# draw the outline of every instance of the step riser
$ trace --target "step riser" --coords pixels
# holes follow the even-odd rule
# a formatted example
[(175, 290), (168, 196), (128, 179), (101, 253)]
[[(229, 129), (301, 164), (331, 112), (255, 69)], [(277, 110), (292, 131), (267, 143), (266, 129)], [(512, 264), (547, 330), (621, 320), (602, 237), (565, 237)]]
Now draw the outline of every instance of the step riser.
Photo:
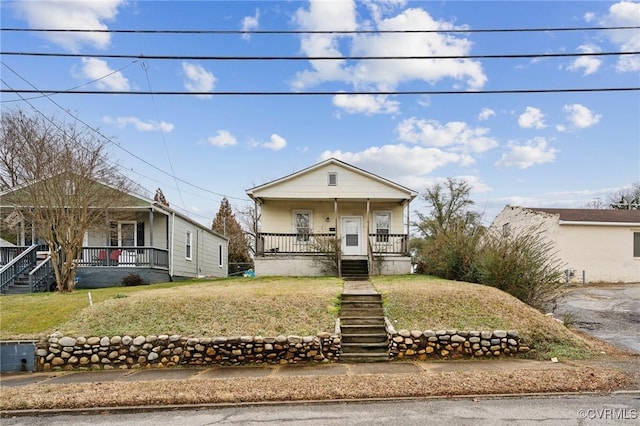
[(368, 295), (348, 294), (342, 294), (341, 298), (341, 302), (374, 302), (381, 303), (382, 300), (381, 295), (377, 294)]
[(341, 301), (341, 310), (352, 309), (366, 309), (370, 308), (379, 309), (381, 308), (380, 302), (372, 301)]
[(342, 344), (348, 343), (346, 344), (352, 343), (356, 344), (365, 343), (381, 343), (386, 345), (388, 344), (386, 335), (381, 336), (376, 334), (368, 335), (349, 336), (342, 334)]
[(386, 332), (384, 326), (375, 325), (371, 326), (351, 325), (341, 325), (341, 331), (343, 335), (349, 335), (353, 334), (358, 335), (364, 334), (371, 335), (375, 334), (378, 335), (382, 335), (386, 336)]
[(340, 315), (346, 317), (355, 317), (359, 316), (364, 317), (368, 317), (383, 316), (384, 314), (382, 309), (349, 309), (347, 310), (341, 310)]
[(340, 359), (344, 362), (355, 363), (361, 363), (384, 362), (388, 362), (389, 358), (387, 354), (384, 354), (380, 356), (374, 356), (363, 354), (342, 354)]

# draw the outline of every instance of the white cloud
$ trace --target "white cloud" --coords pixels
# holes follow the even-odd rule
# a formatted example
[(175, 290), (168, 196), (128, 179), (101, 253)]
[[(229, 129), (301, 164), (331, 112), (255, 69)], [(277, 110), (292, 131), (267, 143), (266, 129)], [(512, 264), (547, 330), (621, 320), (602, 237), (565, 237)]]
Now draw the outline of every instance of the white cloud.
[[(403, 59), (379, 61), (353, 61), (348, 63), (342, 58), (346, 55), (355, 56), (424, 56), (467, 55), (471, 52), (472, 42), (458, 35), (435, 33), (399, 33), (345, 35), (315, 34), (304, 36), (301, 40), (301, 51), (308, 56), (336, 56), (337, 61), (310, 61), (312, 68), (296, 74), (292, 84), (294, 88), (301, 90), (326, 81), (338, 81), (359, 88), (372, 88), (380, 90), (394, 90), (399, 84), (412, 81), (423, 81), (434, 84), (446, 78), (465, 82), (470, 89), (479, 89), (488, 81), (480, 62), (469, 60), (445, 60)], [(359, 26), (353, 1), (337, 2), (311, 1), (309, 9), (299, 9), (296, 15), (296, 21), (301, 29), (310, 30), (326, 29), (326, 22), (331, 22), (331, 28), (337, 30), (356, 30)], [(375, 22), (366, 21), (359, 25), (383, 30), (402, 30), (413, 29), (444, 30), (456, 28), (452, 23), (434, 20), (424, 9), (410, 8), (395, 16), (385, 18), (376, 15)], [(379, 15), (390, 12), (391, 8), (379, 9), (375, 11)]]
[(333, 104), (337, 107), (343, 109), (347, 112), (352, 114), (357, 113), (363, 113), (367, 115), (380, 114), (392, 114), (398, 112), (399, 102), (390, 100), (384, 95), (337, 95), (333, 97)]
[[(212, 73), (204, 69), (201, 65), (187, 62), (182, 62), (182, 69), (186, 78), (183, 86), (190, 92), (209, 92), (213, 90), (215, 85), (216, 79)], [(204, 98), (209, 98), (211, 95), (200, 95)]]
[(595, 13), (592, 12), (588, 12), (584, 14), (583, 18), (585, 21), (586, 22), (592, 22), (594, 21), (596, 17)]
[[(126, 4), (126, 0), (75, 1), (59, 0), (51, 0), (47, 1), (23, 1), (11, 3), (20, 18), (26, 20), (30, 28), (72, 29), (93, 30), (104, 30), (108, 28), (105, 22), (114, 20), (118, 12), (119, 7)], [(46, 32), (38, 35), (70, 51), (77, 52), (85, 45), (100, 49), (104, 49), (110, 46), (111, 37), (110, 33), (101, 33), (97, 32), (87, 33), (76, 32), (70, 33)]]
[(557, 151), (556, 149), (548, 147), (546, 139), (539, 137), (531, 140), (522, 145), (513, 142), (509, 142), (509, 151), (503, 155), (496, 163), (496, 166), (505, 167), (517, 167), (523, 169), (530, 167), (537, 164), (552, 162), (555, 158)]
[(161, 131), (165, 133), (171, 132), (176, 127), (172, 124), (164, 121), (158, 122), (151, 120), (144, 121), (134, 116), (128, 116), (113, 118), (109, 116), (105, 116), (103, 119), (104, 122), (110, 124), (114, 124), (121, 128), (131, 125), (137, 130), (146, 132), (153, 131)]
[(272, 134), (269, 142), (264, 143), (260, 144), (261, 147), (269, 149), (274, 151), (278, 151), (286, 147), (288, 145), (287, 144), (286, 140), (282, 137), (276, 134)]
[(541, 129), (546, 127), (546, 124), (544, 122), (544, 114), (538, 108), (527, 106), (524, 113), (519, 116), (518, 123), (521, 128), (532, 128)]
[(207, 142), (211, 145), (218, 147), (233, 146), (238, 144), (236, 139), (229, 131), (225, 130), (218, 130), (216, 135), (211, 137), (207, 138)]
[(406, 179), (413, 175), (425, 175), (441, 167), (454, 163), (460, 163), (465, 161), (465, 156), (460, 154), (446, 152), (440, 149), (415, 146), (408, 146), (403, 144), (387, 145), (379, 147), (371, 147), (359, 152), (326, 151), (321, 154), (321, 159), (327, 159), (333, 157), (354, 165), (392, 179), (401, 178)]
[(588, 108), (580, 104), (570, 104), (564, 106), (563, 111), (567, 114), (567, 118), (569, 122), (573, 125), (573, 127), (581, 129), (590, 127), (598, 123), (603, 115), (599, 114), (596, 114)]
[[(242, 31), (249, 31), (256, 30), (259, 26), (260, 11), (257, 8), (254, 16), (248, 16), (244, 17), (241, 24)], [(251, 35), (246, 33), (241, 36), (243, 40), (249, 40)]]
[(481, 153), (491, 149), (497, 146), (498, 142), (494, 139), (488, 136), (489, 129), (480, 127), (476, 128), (472, 128), (463, 122), (449, 122), (444, 125), (435, 120), (428, 120), (413, 118), (403, 120), (397, 127), (398, 137), (400, 141), (431, 147), (448, 147), (457, 151)]
[(107, 62), (96, 58), (82, 58), (82, 67), (79, 73), (76, 73), (75, 77), (90, 80), (99, 80), (95, 82), (97, 87), (104, 90), (121, 91), (127, 91), (130, 87), (128, 81), (119, 70), (116, 72), (108, 66)]
[[(606, 26), (637, 26), (640, 15), (640, 2), (621, 1), (610, 6), (607, 14), (602, 18), (601, 23)], [(618, 45), (620, 51), (636, 51), (640, 50), (640, 31), (636, 30), (611, 30), (603, 32), (611, 42)], [(620, 72), (635, 72), (640, 71), (640, 55), (627, 55), (619, 57), (616, 68)]]
[[(592, 74), (596, 72), (600, 67), (602, 63), (602, 60), (596, 57), (590, 56), (582, 56), (576, 58), (572, 64), (567, 68), (572, 71), (577, 71), (584, 70), (583, 73), (584, 76)], [(596, 45), (589, 44), (587, 45), (580, 45), (578, 48), (579, 51), (583, 53), (596, 53), (602, 50)]]
[(483, 121), (488, 120), (488, 119), (496, 114), (494, 110), (489, 108), (483, 108), (479, 114), (478, 116), (478, 120)]

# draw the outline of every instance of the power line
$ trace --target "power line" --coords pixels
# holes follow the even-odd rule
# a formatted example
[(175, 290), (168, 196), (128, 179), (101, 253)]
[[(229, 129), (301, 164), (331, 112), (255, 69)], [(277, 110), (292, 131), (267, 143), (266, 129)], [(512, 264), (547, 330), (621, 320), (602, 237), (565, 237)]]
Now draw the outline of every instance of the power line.
[(152, 55), (134, 54), (64, 53), (30, 52), (9, 51), (0, 53), (1, 56), (59, 57), (82, 58), (125, 59), (148, 60), (195, 60), (204, 61), (208, 60), (223, 61), (270, 61), (274, 60), (289, 61), (333, 60), (406, 60), (481, 59), (552, 58), (594, 56), (614, 56), (639, 55), (640, 51), (608, 52), (585, 52), (563, 53), (539, 53), (517, 54), (487, 54), (465, 55), (441, 55), (437, 56), (429, 55), (393, 56), (221, 56), (201, 55), (197, 56), (191, 55)]
[(137, 29), (65, 29), (43, 28), (0, 28), (0, 31), (19, 32), (41, 32), (96, 33), (144, 34), (202, 34), (225, 35), (243, 35), (247, 34), (284, 35), (291, 34), (295, 35), (308, 34), (387, 34), (410, 33), (492, 33), (533, 32), (591, 31), (618, 30), (624, 30), (639, 29), (639, 26), (605, 26), (603, 27), (561, 27), (539, 28), (512, 28), (490, 29), (466, 29), (462, 28), (450, 29), (427, 29), (405, 30), (167, 30)]
[(640, 87), (610, 87), (608, 88), (571, 88), (549, 89), (509, 89), (466, 91), (424, 91), (420, 90), (404, 91), (311, 91), (301, 92), (279, 91), (246, 91), (242, 92), (236, 91), (195, 91), (191, 92), (185, 91), (125, 91), (117, 90), (111, 91), (105, 90), (85, 91), (75, 90), (71, 91), (51, 89), (0, 89), (0, 93), (13, 93), (18, 94), (30, 93), (49, 94), (98, 95), (178, 95), (201, 96), (314, 96), (337, 95), (461, 95), (502, 94), (528, 94), (551, 93), (610, 92), (639, 91)]
[[(242, 201), (247, 201), (247, 198), (242, 198), (230, 196), (216, 192), (194, 184), (171, 174), (149, 162), (118, 144), (98, 130), (70, 112), (48, 96), (47, 93), (39, 90), (33, 90), (32, 93), (39, 93), (43, 95), (58, 108), (79, 122), (111, 144), (140, 161), (158, 171), (176, 180), (202, 191), (221, 197), (225, 197), (229, 199), (234, 199)], [(31, 86), (35, 88), (36, 87), (23, 77), (7, 64), (0, 60), (1, 64), (7, 68), (14, 74)], [(45, 117), (47, 116), (38, 110), (38, 109), (25, 99), (24, 99), (34, 110)], [(1, 82), (10, 87), (11, 87), (6, 81), (0, 78)], [(19, 90), (13, 93), (20, 93)]]

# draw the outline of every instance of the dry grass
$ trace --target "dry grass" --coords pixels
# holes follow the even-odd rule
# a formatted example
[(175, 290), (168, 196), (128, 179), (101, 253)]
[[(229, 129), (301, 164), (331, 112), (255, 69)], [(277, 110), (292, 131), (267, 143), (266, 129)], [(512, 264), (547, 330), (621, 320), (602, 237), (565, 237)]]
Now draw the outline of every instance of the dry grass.
[(585, 367), (569, 367), (564, 369), (535, 370), (437, 372), (402, 374), (278, 377), (219, 379), (162, 380), (150, 382), (101, 382), (78, 384), (34, 385), (4, 389), (0, 397), (0, 410), (53, 409), (129, 406), (145, 406), (276, 401), (290, 401), (414, 397), (542, 392), (609, 391), (625, 386), (627, 381), (623, 373), (614, 370)]
[(253, 335), (274, 336), (280, 334), (314, 335), (321, 331), (333, 331), (337, 310), (335, 305), (342, 290), (342, 281), (335, 278), (260, 278), (251, 280), (231, 279), (188, 285), (175, 288), (152, 290), (132, 294), (125, 298), (115, 298), (84, 310), (74, 319), (61, 325), (60, 330), (64, 335), (102, 336), (122, 335), (179, 334), (196, 337)]
[(387, 315), (397, 329), (422, 330), (428, 329), (489, 330), (501, 329), (506, 330), (514, 329), (518, 331), (521, 337), (535, 349), (534, 356), (547, 359), (554, 356), (575, 359), (590, 357), (592, 351), (584, 339), (567, 329), (562, 323), (543, 315), (539, 311), (498, 289), (482, 285), (451, 281), (425, 276), (404, 276), (402, 277), (376, 277), (372, 280), (377, 290), (382, 293)]

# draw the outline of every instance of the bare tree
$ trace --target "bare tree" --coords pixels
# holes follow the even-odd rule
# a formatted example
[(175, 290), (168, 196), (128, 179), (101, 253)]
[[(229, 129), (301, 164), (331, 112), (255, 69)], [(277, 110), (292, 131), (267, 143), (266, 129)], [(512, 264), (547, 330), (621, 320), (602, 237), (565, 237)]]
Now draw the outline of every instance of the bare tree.
[(44, 240), (49, 247), (58, 290), (68, 292), (74, 290), (76, 260), (79, 256), (85, 232), (94, 229), (104, 229), (108, 219), (120, 218), (117, 207), (125, 206), (131, 184), (108, 160), (106, 153), (106, 142), (87, 130), (80, 130), (73, 124), (42, 116), (28, 116), (19, 110), (2, 114), (0, 137), (0, 152), (12, 154), (0, 163), (1, 183), (14, 189), (2, 195), (34, 228), (38, 238)]
[(635, 182), (637, 183), (632, 184), (630, 188), (621, 190), (617, 192), (612, 194), (608, 196), (609, 204), (609, 208), (614, 209), (632, 210), (636, 210), (640, 209), (640, 182)]

